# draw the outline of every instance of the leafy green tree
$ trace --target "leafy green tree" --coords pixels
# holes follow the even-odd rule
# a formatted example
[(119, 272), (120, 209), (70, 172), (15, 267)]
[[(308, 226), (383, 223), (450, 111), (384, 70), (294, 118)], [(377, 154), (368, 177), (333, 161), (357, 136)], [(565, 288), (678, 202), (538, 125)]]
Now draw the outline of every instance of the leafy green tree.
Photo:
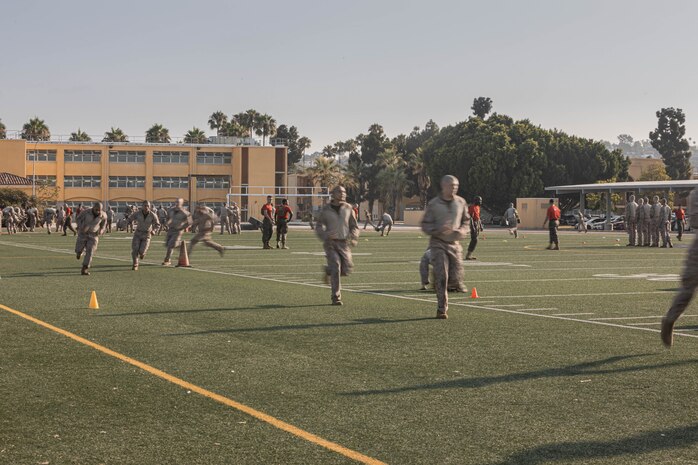
[(4, 205), (6, 206), (11, 205), (18, 206), (28, 204), (30, 199), (28, 195), (21, 190), (17, 189), (9, 188), (0, 188), (0, 205)]
[(102, 142), (118, 142), (116, 143), (124, 142), (128, 142), (128, 136), (124, 133), (122, 129), (118, 128), (111, 127), (110, 131), (105, 132), (104, 139), (103, 137)]
[(672, 179), (667, 173), (665, 166), (661, 164), (657, 163), (652, 165), (644, 171), (642, 173), (638, 181), (667, 181)]
[(418, 189), (418, 193), (420, 198), (420, 205), (422, 209), (425, 209), (427, 204), (429, 190), (431, 186), (431, 179), (428, 174), (427, 167), (423, 155), (423, 151), (420, 147), (415, 153), (411, 153), (408, 158), (408, 164), (410, 172), (415, 176)]
[(333, 159), (338, 155), (337, 150), (335, 145), (326, 145), (321, 151), (322, 156), (328, 158), (333, 158)]
[(373, 124), (369, 127), (367, 135), (360, 134), (356, 139), (361, 148), (360, 151), (361, 160), (366, 166), (367, 193), (366, 198), (369, 203), (369, 210), (373, 212), (373, 203), (379, 197), (378, 187), (376, 184), (376, 175), (378, 174), (376, 169), (372, 169), (377, 160), (378, 155), (392, 148), (392, 144), (384, 132), (383, 127), (379, 124)]
[(359, 157), (350, 155), (350, 159), (343, 169), (343, 176), (344, 186), (347, 190), (347, 198), (350, 203), (359, 203), (363, 201), (366, 193), (365, 166)]
[(263, 137), (262, 145), (265, 145), (267, 137), (272, 137), (276, 132), (277, 128), (277, 124), (274, 118), (267, 114), (257, 115), (255, 123), (256, 125), (256, 135)]
[(218, 136), (223, 136), (222, 132), (225, 128), (225, 127), (228, 122), (227, 116), (223, 112), (219, 110), (211, 114), (208, 121), (208, 124), (211, 130), (216, 130)]
[(46, 141), (50, 140), (50, 132), (48, 127), (43, 120), (42, 120), (37, 117), (33, 117), (28, 122), (23, 125), (23, 129), (21, 135), (22, 138), (29, 141)]
[(170, 143), (171, 139), (169, 134), (169, 130), (160, 124), (155, 124), (146, 131), (145, 138), (146, 142), (153, 143)]
[(253, 133), (257, 128), (260, 114), (254, 109), (250, 109), (248, 110), (237, 114), (233, 116), (233, 120), (237, 122), (247, 133), (248, 137), (252, 137)]
[(288, 167), (290, 168), (300, 161), (305, 151), (310, 147), (311, 143), (310, 139), (306, 137), (300, 137), (298, 130), (295, 126), (289, 126), (282, 124), (277, 128), (276, 135), (276, 139), (283, 139), (288, 149), (288, 155), (287, 159)]
[(376, 164), (378, 171), (374, 180), (374, 187), (379, 198), (383, 204), (385, 210), (397, 214), (400, 201), (407, 192), (410, 183), (407, 173), (407, 163), (392, 149), (382, 153), (378, 156)]
[(494, 212), (504, 211), (508, 203), (519, 197), (536, 197), (545, 195), (544, 186), (571, 184), (593, 183), (599, 180), (615, 178), (619, 180), (626, 180), (629, 161), (618, 151), (609, 152), (601, 142), (571, 136), (556, 130), (546, 130), (532, 124), (527, 120), (515, 121), (508, 116), (495, 113), (486, 120), (479, 118), (471, 118), (454, 126), (445, 127), (425, 145), (423, 157), (433, 184), (437, 184), (444, 174), (456, 175), (460, 181), (460, 194), (469, 200), (476, 195), (483, 196), (484, 207)]
[(652, 146), (659, 152), (663, 159), (666, 166), (667, 173), (673, 180), (686, 179), (690, 179), (692, 175), (692, 168), (690, 162), (691, 153), (689, 143), (686, 139), (685, 115), (681, 109), (669, 107), (671, 108), (663, 108), (655, 113), (658, 119), (658, 127), (649, 134)]
[(304, 173), (311, 181), (315, 186), (332, 188), (333, 187), (340, 184), (343, 180), (343, 175), (340, 166), (334, 159), (320, 156), (316, 158), (313, 165), (307, 168)]
[(71, 133), (71, 135), (69, 139), (71, 142), (91, 142), (92, 140), (88, 134), (84, 132), (79, 128), (78, 128), (77, 132), (75, 132)]
[(0, 120), (0, 140), (5, 139), (6, 139), (6, 127), (4, 123)]
[(232, 120), (223, 124), (218, 133), (219, 136), (232, 137), (243, 137), (247, 134), (247, 130), (240, 125), (237, 120)]
[(184, 138), (184, 142), (190, 144), (204, 144), (208, 143), (208, 139), (206, 135), (203, 130), (198, 128), (194, 127), (185, 134)]
[(475, 116), (483, 119), (491, 112), (493, 103), (490, 97), (479, 97), (474, 99), (473, 104), (471, 108)]

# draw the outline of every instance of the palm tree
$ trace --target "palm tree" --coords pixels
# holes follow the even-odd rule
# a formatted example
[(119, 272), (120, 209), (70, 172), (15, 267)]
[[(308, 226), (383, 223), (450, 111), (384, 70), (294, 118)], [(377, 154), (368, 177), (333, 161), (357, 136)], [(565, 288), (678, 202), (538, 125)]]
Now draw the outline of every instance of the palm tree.
[(320, 156), (316, 158), (313, 166), (307, 168), (304, 173), (311, 181), (315, 186), (322, 187), (331, 187), (340, 184), (343, 178), (340, 166), (334, 159)]
[(29, 120), (29, 122), (24, 124), (21, 136), (23, 139), (31, 141), (46, 141), (50, 139), (50, 132), (48, 127), (43, 120), (39, 119), (38, 117), (34, 117)]
[(420, 147), (416, 152), (409, 155), (408, 158), (408, 165), (413, 175), (416, 175), (420, 199), (420, 204), (422, 209), (426, 209), (428, 191), (431, 186), (431, 179), (428, 174), (427, 169), (422, 150)]
[(119, 128), (111, 127), (110, 131), (105, 132), (105, 135), (102, 142), (128, 142), (128, 136)]
[(350, 159), (343, 171), (343, 184), (348, 192), (348, 198), (350, 198), (352, 202), (359, 203), (362, 201), (365, 194), (365, 179), (364, 174), (365, 166), (359, 158), (351, 159)]
[(254, 131), (257, 127), (257, 121), (260, 115), (255, 109), (250, 109), (245, 112), (234, 115), (233, 118), (237, 123), (247, 131), (250, 138), (252, 137)]
[(262, 145), (265, 145), (266, 139), (267, 136), (272, 137), (276, 132), (277, 127), (276, 124), (276, 120), (268, 114), (258, 115), (256, 122), (257, 127), (256, 134), (263, 137)]
[(229, 122), (224, 123), (219, 132), (219, 135), (223, 136), (232, 137), (244, 137), (246, 133), (246, 129), (241, 126), (235, 119), (234, 119)]
[(385, 209), (392, 210), (393, 216), (397, 217), (399, 202), (406, 193), (411, 184), (408, 178), (407, 173), (403, 166), (395, 165), (391, 165), (381, 170), (376, 176), (376, 185), (380, 199)]
[(6, 139), (6, 126), (2, 122), (0, 119), (0, 139)]
[(221, 111), (215, 111), (209, 118), (208, 122), (210, 129), (217, 131), (217, 135), (219, 136), (223, 135), (222, 130), (227, 123), (228, 120), (226, 115)]
[(79, 128), (76, 132), (71, 133), (69, 140), (73, 142), (91, 142), (92, 140), (88, 134), (84, 132)]
[(184, 143), (195, 144), (202, 144), (209, 143), (206, 134), (199, 128), (194, 127), (186, 133), (184, 137)]
[(151, 128), (147, 130), (145, 136), (146, 142), (155, 143), (170, 143), (171, 139), (169, 134), (169, 130), (160, 124), (154, 124)]

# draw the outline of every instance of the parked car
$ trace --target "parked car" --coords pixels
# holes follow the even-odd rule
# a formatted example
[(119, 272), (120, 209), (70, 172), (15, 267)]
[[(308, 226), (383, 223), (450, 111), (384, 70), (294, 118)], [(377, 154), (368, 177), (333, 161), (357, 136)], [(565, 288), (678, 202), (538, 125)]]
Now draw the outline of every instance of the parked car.
[(560, 225), (562, 225), (575, 226), (578, 222), (577, 217), (576, 219), (575, 215), (569, 214), (564, 214), (566, 215), (561, 215), (560, 221)]

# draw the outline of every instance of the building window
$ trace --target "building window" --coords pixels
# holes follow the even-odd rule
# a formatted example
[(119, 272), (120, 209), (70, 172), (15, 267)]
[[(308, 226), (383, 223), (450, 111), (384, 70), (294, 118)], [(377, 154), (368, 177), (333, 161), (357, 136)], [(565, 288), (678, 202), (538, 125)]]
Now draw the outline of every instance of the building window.
[(197, 152), (197, 164), (229, 164), (231, 163), (232, 155), (231, 153), (221, 152)]
[(64, 162), (84, 162), (99, 163), (101, 160), (102, 151), (94, 150), (64, 150)]
[(153, 151), (153, 163), (158, 163), (188, 164), (189, 160), (189, 152), (175, 151)]
[(32, 150), (26, 152), (26, 156), (28, 161), (37, 161), (41, 162), (48, 161), (56, 161), (56, 157), (57, 151), (55, 150)]
[(101, 187), (101, 176), (64, 176), (64, 188), (97, 188)]
[(109, 188), (145, 188), (145, 177), (137, 176), (110, 176), (109, 181)]
[(56, 186), (56, 176), (42, 175), (38, 175), (34, 177), (37, 185)]
[(196, 187), (203, 189), (230, 189), (230, 182), (229, 177), (225, 176), (198, 176), (196, 179)]
[(130, 150), (128, 151), (109, 151), (109, 161), (115, 163), (145, 163), (145, 151), (136, 151)]
[(188, 177), (159, 177), (155, 176), (157, 177), (153, 177), (153, 187), (156, 188), (177, 189), (178, 188), (189, 188), (189, 182)]

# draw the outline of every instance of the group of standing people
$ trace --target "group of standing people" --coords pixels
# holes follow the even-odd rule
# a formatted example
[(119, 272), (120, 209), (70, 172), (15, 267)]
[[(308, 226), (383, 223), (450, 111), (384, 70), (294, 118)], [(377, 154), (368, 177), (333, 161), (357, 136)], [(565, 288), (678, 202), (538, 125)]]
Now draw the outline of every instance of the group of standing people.
[[(666, 199), (655, 195), (652, 199), (640, 197), (636, 203), (634, 194), (628, 197), (625, 213), (625, 225), (629, 240), (627, 246), (636, 246), (672, 248), (673, 244), (670, 236), (672, 210)], [(674, 210), (678, 232), (677, 239), (681, 241), (686, 223), (684, 208), (679, 206)]]

